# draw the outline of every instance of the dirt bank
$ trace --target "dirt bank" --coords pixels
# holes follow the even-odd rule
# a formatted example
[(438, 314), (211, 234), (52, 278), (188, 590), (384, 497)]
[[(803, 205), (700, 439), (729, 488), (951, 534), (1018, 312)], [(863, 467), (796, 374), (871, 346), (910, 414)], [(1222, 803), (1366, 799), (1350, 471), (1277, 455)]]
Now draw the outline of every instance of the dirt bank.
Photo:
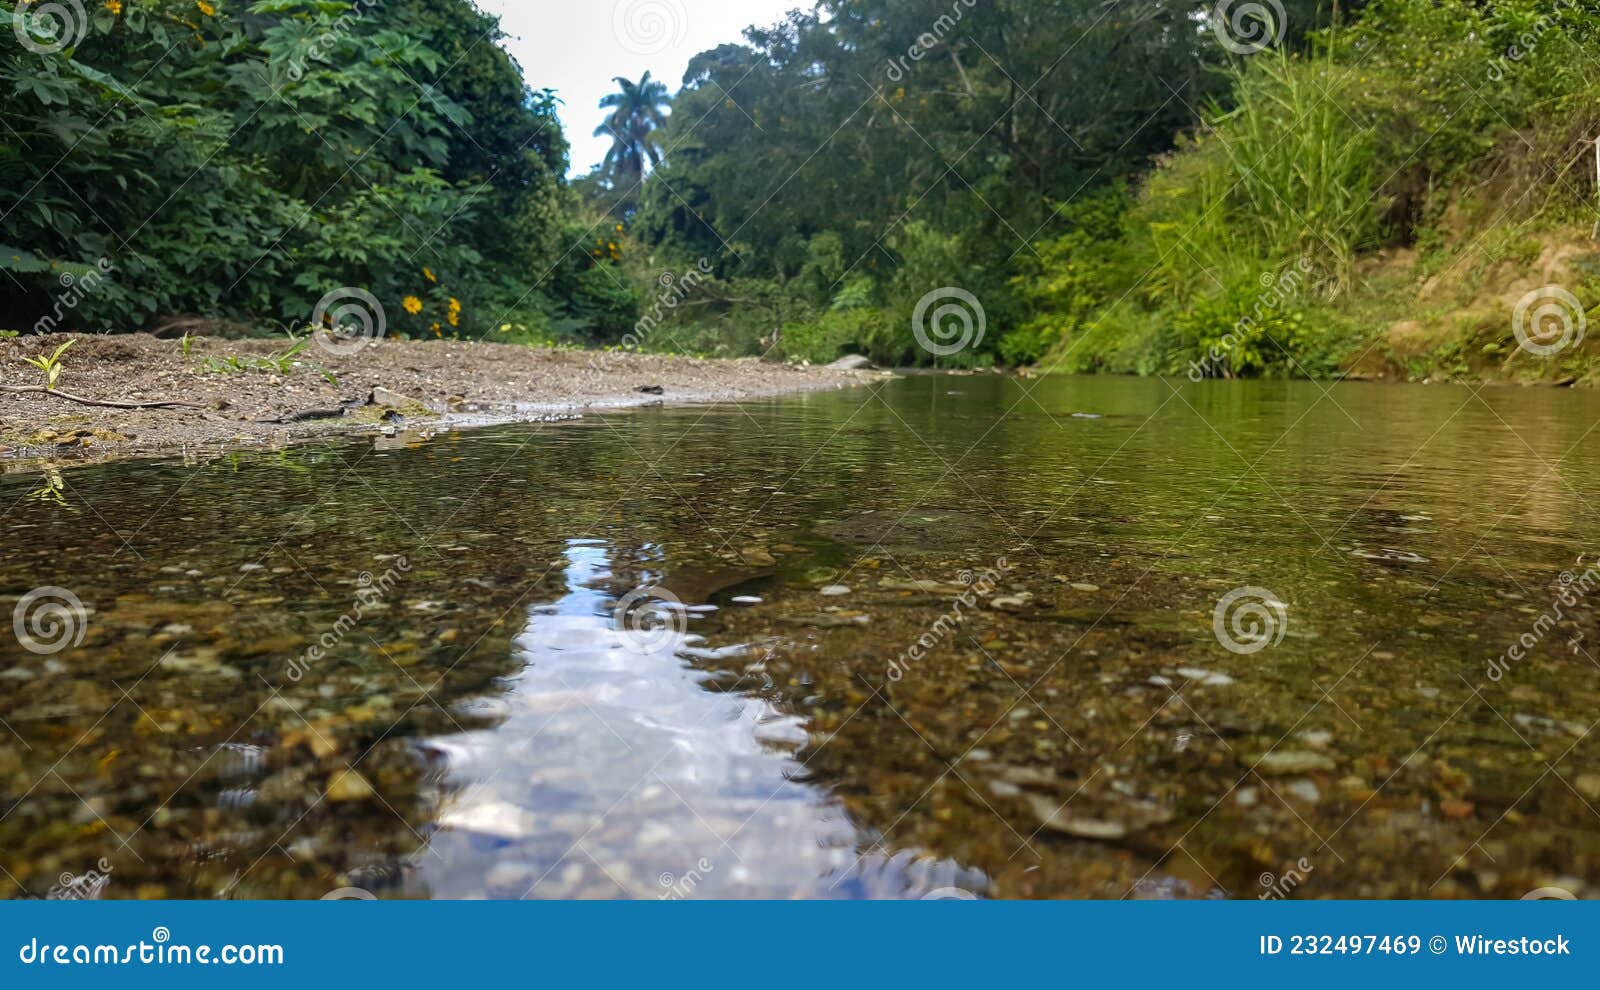
[(1394, 249), (1367, 258), (1358, 274), (1362, 288), (1344, 303), (1348, 317), (1371, 333), (1341, 364), (1351, 378), (1399, 381), (1514, 383), (1528, 385), (1600, 385), (1600, 334), (1592, 333), (1592, 308), (1600, 282), (1600, 247), (1586, 226), (1529, 231), (1520, 225), (1498, 227), (1458, 220), (1449, 245), (1424, 256), (1414, 249)]
[(194, 339), (187, 343), (135, 334), (110, 336), (57, 335), (0, 341), (0, 386), (25, 387), (43, 384), (44, 374), (24, 360), (48, 355), (68, 340), (76, 341), (63, 357), (57, 391), (88, 399), (139, 402), (178, 400), (199, 408), (121, 409), (83, 405), (52, 395), (0, 391), (0, 458), (55, 456), (124, 456), (188, 448), (275, 445), (318, 436), (495, 423), (569, 416), (590, 408), (741, 399), (852, 386), (875, 380), (881, 373), (773, 365), (752, 360), (718, 361), (619, 353), (553, 350), (501, 344), (383, 340), (343, 356), (310, 344), (285, 357), (289, 341)]

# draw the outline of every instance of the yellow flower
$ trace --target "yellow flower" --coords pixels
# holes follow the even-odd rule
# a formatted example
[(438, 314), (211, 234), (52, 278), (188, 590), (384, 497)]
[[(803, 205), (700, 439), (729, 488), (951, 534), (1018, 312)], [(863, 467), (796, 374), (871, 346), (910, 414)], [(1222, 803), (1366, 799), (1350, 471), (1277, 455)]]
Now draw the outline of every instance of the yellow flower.
[(459, 326), (459, 313), (455, 311), (451, 311), (447, 316), (447, 320), (452, 327), (456, 327)]
[(453, 313), (459, 313), (462, 308), (462, 304), (455, 298), (451, 297), (449, 300), (449, 310)]
[(422, 272), (427, 280), (431, 283), (437, 283), (437, 278), (428, 267), (423, 267)]
[(197, 0), (196, 5), (202, 14), (209, 16), (213, 16), (216, 12), (216, 8), (205, 0)]
[(417, 296), (406, 296), (403, 300), (402, 305), (406, 312), (412, 315), (419, 314), (423, 307), (422, 301)]
[(622, 224), (616, 224), (615, 230), (619, 233), (624, 233), (624, 228)]
[(104, 7), (114, 15), (120, 16), (123, 10), (123, 5), (121, 0), (106, 0)]
[(615, 252), (617, 249), (616, 243), (612, 242), (607, 244), (607, 246), (610, 251)]

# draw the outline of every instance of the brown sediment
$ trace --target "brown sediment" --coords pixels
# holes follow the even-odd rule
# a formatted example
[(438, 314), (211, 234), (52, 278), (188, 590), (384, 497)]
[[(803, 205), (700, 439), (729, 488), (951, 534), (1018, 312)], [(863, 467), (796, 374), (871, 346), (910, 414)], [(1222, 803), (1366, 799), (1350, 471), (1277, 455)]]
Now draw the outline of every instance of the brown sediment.
[[(69, 338), (77, 342), (64, 356), (58, 388), (75, 396), (118, 403), (185, 402), (201, 407), (119, 409), (87, 406), (51, 394), (0, 390), (0, 457), (114, 457), (158, 453), (179, 449), (271, 446), (335, 434), (373, 433), (405, 427), (452, 427), (533, 420), (580, 413), (586, 409), (743, 399), (853, 386), (879, 379), (881, 373), (771, 364), (753, 360), (709, 360), (628, 353), (549, 349), (478, 342), (381, 340), (345, 356), (308, 345), (280, 368), (259, 363), (287, 351), (290, 341), (195, 338), (188, 343), (142, 334), (92, 336), (48, 335), (0, 342), (0, 386), (42, 385), (43, 375), (23, 360), (51, 353)], [(393, 393), (386, 403), (370, 404), (374, 388)]]

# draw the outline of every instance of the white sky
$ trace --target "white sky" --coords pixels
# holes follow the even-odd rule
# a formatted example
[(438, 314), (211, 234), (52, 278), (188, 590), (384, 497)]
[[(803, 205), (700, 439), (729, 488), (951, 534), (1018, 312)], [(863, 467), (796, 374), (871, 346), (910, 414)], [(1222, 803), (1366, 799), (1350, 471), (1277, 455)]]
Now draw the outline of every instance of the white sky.
[(610, 140), (590, 136), (606, 115), (597, 106), (599, 99), (616, 88), (612, 78), (621, 75), (635, 80), (647, 69), (675, 94), (692, 56), (726, 42), (741, 43), (743, 29), (750, 24), (771, 25), (792, 8), (810, 9), (811, 0), (477, 0), (482, 9), (501, 18), (506, 48), (518, 59), (530, 87), (555, 89), (563, 102), (560, 115), (571, 144), (572, 175), (584, 174), (604, 157)]

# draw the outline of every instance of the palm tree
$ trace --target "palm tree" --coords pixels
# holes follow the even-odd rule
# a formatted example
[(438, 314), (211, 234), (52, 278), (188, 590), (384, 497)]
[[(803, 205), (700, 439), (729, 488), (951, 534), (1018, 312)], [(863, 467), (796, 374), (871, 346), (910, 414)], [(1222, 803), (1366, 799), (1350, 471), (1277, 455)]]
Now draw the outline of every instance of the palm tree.
[(601, 168), (620, 179), (636, 184), (643, 179), (646, 157), (653, 168), (660, 164), (662, 152), (652, 138), (652, 132), (666, 123), (662, 109), (671, 105), (668, 90), (664, 84), (651, 78), (650, 72), (646, 71), (636, 84), (621, 76), (614, 78), (621, 90), (603, 98), (598, 106), (614, 110), (605, 123), (595, 130), (595, 136), (611, 136), (614, 142)]

